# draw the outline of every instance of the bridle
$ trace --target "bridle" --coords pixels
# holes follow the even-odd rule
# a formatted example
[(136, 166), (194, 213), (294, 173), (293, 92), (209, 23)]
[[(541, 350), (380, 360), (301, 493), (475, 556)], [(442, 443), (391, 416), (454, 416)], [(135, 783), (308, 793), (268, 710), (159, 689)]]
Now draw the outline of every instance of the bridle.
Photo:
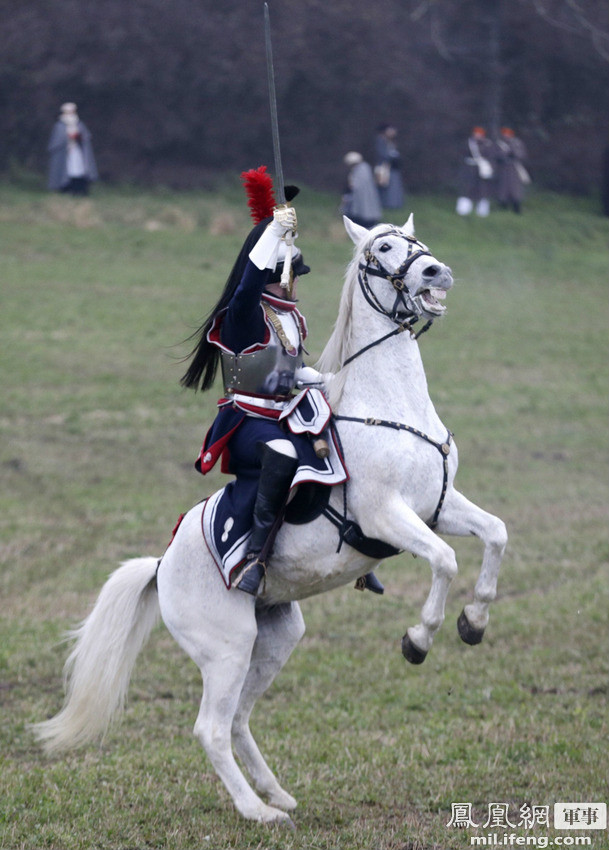
[[(415, 340), (432, 326), (433, 320), (429, 320), (415, 335), (412, 327), (420, 318), (409, 304), (410, 292), (405, 282), (405, 278), (413, 262), (422, 256), (431, 256), (431, 252), (413, 237), (408, 236), (396, 228), (391, 228), (376, 235), (364, 253), (364, 260), (359, 263), (358, 282), (365, 299), (374, 310), (391, 320), (396, 326), (392, 331), (361, 349), (342, 363), (344, 367), (366, 351), (391, 337), (407, 330)], [(372, 252), (372, 247), (375, 242), (390, 235), (395, 235), (408, 241), (408, 253), (406, 258), (397, 270), (392, 272), (385, 268), (380, 261)], [(393, 305), (390, 310), (383, 306), (372, 289), (368, 280), (369, 276), (382, 278), (390, 282), (396, 294)]]

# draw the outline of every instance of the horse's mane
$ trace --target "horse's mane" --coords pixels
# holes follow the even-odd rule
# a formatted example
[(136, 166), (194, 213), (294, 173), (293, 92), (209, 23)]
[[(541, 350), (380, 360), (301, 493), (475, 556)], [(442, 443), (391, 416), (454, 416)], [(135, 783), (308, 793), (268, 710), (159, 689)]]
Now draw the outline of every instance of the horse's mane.
[(354, 291), (358, 276), (358, 263), (362, 248), (361, 244), (355, 247), (353, 259), (347, 268), (336, 321), (331, 335), (315, 367), (322, 373), (333, 373), (333, 378), (327, 384), (328, 399), (332, 408), (336, 408), (342, 395), (348, 370), (342, 368), (344, 362), (352, 354), (352, 308)]

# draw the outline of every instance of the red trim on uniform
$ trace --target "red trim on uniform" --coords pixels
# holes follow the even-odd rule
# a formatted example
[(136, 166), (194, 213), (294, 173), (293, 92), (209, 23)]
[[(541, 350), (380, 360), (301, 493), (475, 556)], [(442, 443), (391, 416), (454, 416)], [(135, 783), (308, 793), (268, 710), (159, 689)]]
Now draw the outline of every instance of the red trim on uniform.
[[(263, 342), (256, 342), (239, 352), (235, 352), (222, 343), (221, 338), (221, 327), (227, 307), (226, 309), (217, 314), (207, 335), (207, 340), (221, 350), (231, 354), (248, 354), (266, 348), (270, 341), (271, 337), (270, 327), (265, 313), (264, 312), (265, 326), (265, 338)], [(259, 309), (263, 309), (261, 304)]]
[(221, 465), (220, 469), (222, 474), (230, 474), (230, 452), (227, 445), (223, 449), (221, 456)]
[(290, 312), (297, 311), (296, 301), (287, 300), (272, 294), (267, 291), (264, 291), (261, 296), (262, 300), (267, 301), (271, 306), (284, 312)]
[(233, 406), (247, 414), (255, 414), (266, 419), (278, 420), (283, 412), (283, 410), (274, 410), (239, 401), (235, 401)]
[(170, 540), (166, 548), (169, 548), (174, 539), (179, 528), (185, 515), (183, 512), (179, 517), (173, 529)]
[[(207, 474), (215, 465), (219, 457), (222, 456), (222, 472), (229, 471), (223, 467), (228, 464), (228, 454), (225, 450), (228, 442), (232, 436), (240, 426), (243, 420), (240, 420), (235, 427), (225, 434), (211, 445), (206, 447), (205, 442), (195, 463), (195, 468), (203, 475)], [(225, 453), (227, 454), (227, 459), (224, 458)]]

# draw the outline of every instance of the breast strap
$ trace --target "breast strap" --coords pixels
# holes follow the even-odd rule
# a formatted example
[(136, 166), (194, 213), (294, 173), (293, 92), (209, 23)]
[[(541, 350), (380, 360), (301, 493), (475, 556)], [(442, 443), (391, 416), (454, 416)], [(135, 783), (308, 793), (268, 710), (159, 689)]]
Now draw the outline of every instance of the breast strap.
[(423, 432), (413, 427), (403, 423), (369, 417), (365, 418), (347, 416), (335, 414), (332, 418), (337, 421), (347, 421), (360, 423), (369, 426), (375, 426), (388, 427), (393, 429), (406, 431), (415, 435), (424, 440), (434, 447), (440, 452), (443, 462), (443, 480), (442, 489), (439, 501), (431, 521), (428, 524), (431, 529), (435, 528), (438, 522), (439, 517), (446, 496), (448, 484), (448, 457), (450, 453), (451, 443), (453, 437), (453, 433), (447, 429), (447, 438), (445, 442), (441, 443), (433, 439)]

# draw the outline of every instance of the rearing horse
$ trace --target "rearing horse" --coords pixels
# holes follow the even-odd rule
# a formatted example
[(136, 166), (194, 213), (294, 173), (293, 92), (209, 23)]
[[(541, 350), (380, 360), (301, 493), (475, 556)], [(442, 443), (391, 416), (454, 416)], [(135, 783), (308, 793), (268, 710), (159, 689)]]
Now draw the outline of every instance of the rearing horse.
[[(461, 639), (473, 645), (482, 639), (507, 539), (504, 522), (469, 501), (453, 487), (459, 458), (451, 434), (440, 420), (430, 399), (416, 336), (445, 311), (443, 301), (453, 282), (451, 270), (432, 256), (426, 246), (415, 239), (411, 217), (403, 228), (382, 224), (369, 231), (345, 219), (346, 228), (355, 245), (354, 257), (347, 271), (335, 328), (318, 364), (322, 372), (334, 373), (327, 390), (350, 479), (346, 486), (333, 488), (328, 508), (339, 529), (323, 514), (304, 526), (285, 522), (277, 536), (262, 599), (226, 587), (201, 534), (202, 503), (188, 511), (164, 557), (129, 560), (110, 576), (87, 620), (72, 634), (77, 640), (66, 663), (67, 697), (58, 715), (34, 727), (50, 751), (78, 745), (104, 733), (114, 713), (123, 706), (135, 660), (160, 614), (171, 634), (202, 671), (204, 691), (194, 730), (242, 816), (263, 822), (286, 821), (297, 802), (281, 787), (261, 755), (249, 729), (249, 717), (257, 699), (266, 691), (305, 632), (298, 600), (348, 583), (370, 571), (387, 552), (407, 551), (429, 561), (433, 580), (418, 623), (408, 629), (402, 640), (402, 652), (411, 663), (422, 663), (443, 620), (448, 588), (457, 571), (455, 552), (438, 534), (479, 537), (484, 545), (483, 565), (470, 603), (458, 618)], [(250, 775), (256, 793), (236, 763), (233, 749)], [(359, 543), (343, 531), (358, 527)]]

